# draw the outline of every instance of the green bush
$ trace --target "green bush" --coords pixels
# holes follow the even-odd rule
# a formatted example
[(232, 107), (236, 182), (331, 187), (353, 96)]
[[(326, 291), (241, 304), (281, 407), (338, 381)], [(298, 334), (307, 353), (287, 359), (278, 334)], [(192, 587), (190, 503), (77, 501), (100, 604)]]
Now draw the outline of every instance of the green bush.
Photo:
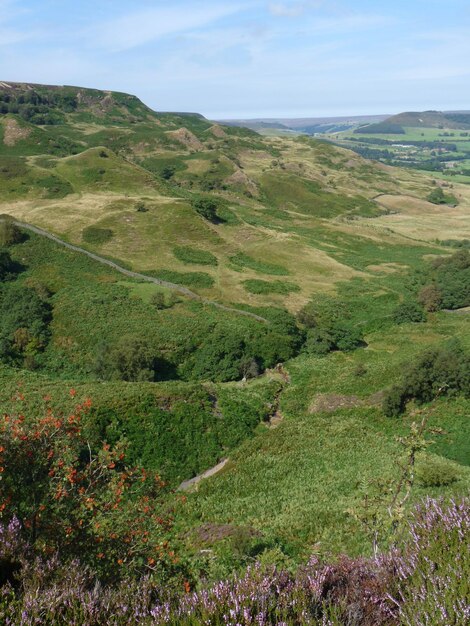
[(408, 322), (418, 323), (426, 321), (426, 316), (425, 312), (421, 306), (417, 303), (412, 301), (407, 301), (400, 304), (395, 310), (393, 314), (393, 321), (397, 324), (410, 323)]
[(20, 268), (17, 263), (15, 263), (11, 257), (9, 252), (5, 250), (0, 250), (0, 282), (10, 280), (16, 276)]
[(200, 197), (192, 200), (191, 204), (194, 210), (202, 217), (210, 222), (215, 223), (219, 221), (218, 210), (220, 205), (220, 201), (216, 198), (210, 197)]
[(150, 345), (138, 338), (130, 337), (123, 337), (116, 345), (112, 346), (104, 344), (99, 347), (95, 365), (95, 371), (99, 378), (103, 380), (118, 380), (130, 382), (155, 381), (158, 377), (158, 359), (154, 351)]
[(441, 187), (437, 187), (437, 188), (430, 192), (426, 199), (433, 204), (444, 205), (458, 205), (458, 200), (454, 195), (450, 194), (445, 194)]
[(14, 364), (20, 364), (27, 358), (31, 366), (35, 356), (45, 347), (49, 339), (50, 333), (49, 324), (51, 320), (52, 309), (49, 303), (41, 298), (34, 289), (25, 288), (21, 285), (13, 284), (4, 286), (0, 292), (0, 356), (5, 360)]
[(13, 221), (6, 219), (0, 219), (0, 247), (7, 247), (19, 243), (23, 240), (24, 236), (20, 229)]
[(464, 351), (458, 342), (452, 341), (447, 346), (426, 351), (413, 363), (406, 370), (402, 383), (391, 388), (384, 396), (383, 407), (386, 416), (396, 416), (404, 412), (407, 402), (413, 399), (420, 403), (430, 402), (438, 396), (450, 394), (462, 394), (470, 397), (470, 355)]
[(443, 309), (455, 309), (470, 306), (470, 250), (463, 247), (450, 256), (445, 256), (435, 259), (421, 272), (416, 274), (415, 279), (419, 300), (427, 310), (432, 311)]
[(349, 351), (357, 348), (364, 344), (362, 333), (350, 322), (351, 314), (344, 302), (330, 296), (323, 295), (313, 299), (301, 309), (298, 315), (299, 322), (307, 328), (304, 348), (306, 352), (320, 355), (324, 355), (333, 350)]
[(102, 228), (94, 226), (90, 226), (82, 230), (82, 240), (86, 242), (91, 244), (100, 245), (104, 244), (108, 242), (113, 238), (114, 234), (112, 230), (108, 228)]
[(280, 265), (259, 261), (243, 253), (237, 253), (236, 255), (229, 257), (230, 263), (238, 270), (246, 267), (255, 271), (266, 274), (271, 275), (286, 276), (290, 273), (287, 269)]
[(427, 488), (446, 486), (450, 485), (458, 481), (461, 477), (461, 473), (457, 464), (445, 458), (433, 455), (425, 455), (419, 459), (416, 468), (416, 476), (420, 485)]

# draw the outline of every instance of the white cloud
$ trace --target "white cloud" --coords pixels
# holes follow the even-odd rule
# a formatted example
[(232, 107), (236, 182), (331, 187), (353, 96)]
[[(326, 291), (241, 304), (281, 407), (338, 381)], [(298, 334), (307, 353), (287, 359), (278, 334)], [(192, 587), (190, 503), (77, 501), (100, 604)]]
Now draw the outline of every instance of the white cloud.
[(92, 29), (91, 35), (94, 44), (115, 52), (128, 50), (167, 36), (183, 33), (209, 25), (224, 17), (237, 13), (247, 5), (239, 4), (233, 4), (229, 5), (223, 4), (207, 4), (185, 10), (180, 7), (162, 8), (151, 9), (128, 14), (120, 17), (97, 25)]

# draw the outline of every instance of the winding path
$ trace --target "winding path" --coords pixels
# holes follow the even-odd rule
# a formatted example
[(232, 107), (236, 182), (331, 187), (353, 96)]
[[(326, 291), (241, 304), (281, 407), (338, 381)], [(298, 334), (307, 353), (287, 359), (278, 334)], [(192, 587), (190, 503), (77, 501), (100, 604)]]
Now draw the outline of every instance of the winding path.
[(40, 236), (47, 238), (64, 247), (73, 251), (87, 256), (97, 262), (107, 266), (124, 275), (135, 279), (152, 283), (178, 292), (192, 299), (197, 300), (204, 304), (212, 305), (220, 309), (231, 313), (235, 313), (246, 317), (250, 317), (260, 322), (269, 323), (267, 319), (253, 313), (235, 308), (226, 306), (217, 302), (204, 298), (183, 286), (150, 276), (129, 270), (106, 258), (98, 255), (78, 246), (69, 243), (41, 228), (27, 223), (16, 220), (11, 221), (20, 228), (30, 231)]

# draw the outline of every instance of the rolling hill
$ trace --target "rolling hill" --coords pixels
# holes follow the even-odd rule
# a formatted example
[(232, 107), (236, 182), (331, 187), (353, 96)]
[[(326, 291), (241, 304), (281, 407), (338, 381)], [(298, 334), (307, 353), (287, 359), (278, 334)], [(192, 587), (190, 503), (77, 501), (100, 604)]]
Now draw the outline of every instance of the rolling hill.
[[(406, 438), (422, 411), (429, 410), (431, 434), (417, 462), (425, 477), (418, 481), (406, 507), (427, 495), (457, 497), (469, 491), (470, 467), (468, 444), (468, 400), (457, 386), (430, 404), (416, 393), (405, 397), (409, 410), (386, 416), (381, 404), (390, 387), (403, 385), (403, 376), (426, 350), (447, 350), (439, 362), (457, 367), (448, 353), (470, 350), (467, 307), (468, 268), (466, 250), (470, 236), (470, 186), (454, 182), (452, 206), (429, 201), (440, 185), (431, 173), (373, 162), (350, 150), (308, 137), (263, 137), (249, 129), (214, 123), (197, 114), (154, 112), (132, 95), (78, 88), (0, 82), (0, 233), (6, 246), (0, 257), (1, 356), (0, 370), (2, 411), (39, 412), (47, 399), (59, 413), (76, 400), (92, 399), (87, 424), (90, 439), (99, 448), (126, 440), (132, 464), (159, 471), (166, 484), (164, 512), (171, 511), (172, 527), (166, 539), (183, 555), (174, 561), (195, 584), (223, 577), (261, 557), (264, 564), (293, 567), (310, 554), (370, 554), (370, 535), (356, 515), (363, 493), (394, 481), (402, 459), (400, 439)], [(216, 465), (220, 470), (181, 497), (177, 486)], [(32, 324), (21, 316), (24, 309), (34, 317)], [(18, 221), (37, 228), (19, 230)], [(427, 309), (417, 297), (424, 291)]]

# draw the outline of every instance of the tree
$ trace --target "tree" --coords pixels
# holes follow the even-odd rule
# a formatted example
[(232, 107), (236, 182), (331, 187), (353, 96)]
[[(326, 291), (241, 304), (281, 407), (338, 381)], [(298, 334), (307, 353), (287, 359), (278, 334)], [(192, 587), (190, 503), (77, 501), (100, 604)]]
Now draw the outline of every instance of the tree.
[(4, 288), (0, 296), (0, 356), (10, 359), (13, 363), (18, 364), (27, 357), (30, 359), (35, 357), (47, 344), (50, 336), (49, 325), (52, 315), (52, 309), (49, 303), (41, 298), (35, 289), (25, 288), (21, 286), (12, 285)]
[(161, 292), (157, 292), (152, 295), (151, 299), (151, 303), (157, 310), (161, 310), (166, 308), (165, 297), (163, 293)]
[(0, 250), (0, 282), (6, 281), (11, 279), (15, 277), (18, 272), (18, 266), (11, 257), (9, 252), (5, 250)]
[[(168, 514), (162, 511), (161, 498), (164, 485), (157, 474), (148, 472), (141, 468), (128, 468), (125, 459), (125, 445), (119, 442), (114, 448), (104, 443), (95, 449), (85, 435), (84, 421), (92, 401), (87, 399), (75, 405), (65, 414), (54, 412), (47, 398), (41, 414), (28, 412), (23, 396), (16, 399), (25, 405), (18, 414), (0, 416), (0, 463), (2, 474), (0, 485), (0, 516), (3, 522), (17, 517), (28, 543), (39, 553), (51, 554), (59, 549), (62, 557), (78, 558), (112, 579), (131, 569), (142, 571), (156, 570), (172, 558), (165, 547), (166, 536), (171, 524)], [(71, 389), (72, 400), (76, 392)]]
[(192, 200), (192, 206), (195, 211), (205, 219), (213, 223), (215, 223), (219, 220), (217, 212), (219, 207), (219, 203), (217, 199), (209, 197), (203, 197)]
[(161, 172), (161, 176), (164, 180), (168, 180), (172, 179), (177, 169), (173, 166), (165, 166), (162, 170)]
[(326, 354), (333, 350), (340, 350), (347, 351), (355, 349), (364, 344), (361, 332), (350, 322), (351, 315), (345, 303), (333, 297), (324, 295), (312, 299), (298, 314), (299, 321), (307, 327), (305, 346), (306, 351), (315, 354)]
[(131, 382), (155, 381), (158, 359), (151, 347), (144, 341), (138, 338), (130, 337), (123, 337), (116, 345), (112, 346), (105, 344), (99, 346), (98, 352), (95, 364), (95, 371), (100, 378), (104, 380), (119, 380)]
[(418, 300), (425, 310), (429, 312), (435, 312), (441, 309), (442, 301), (442, 294), (438, 287), (434, 284), (430, 284), (423, 287), (420, 291), (418, 295)]
[(6, 219), (0, 219), (0, 247), (7, 247), (14, 244), (19, 243), (23, 240), (23, 235), (21, 231), (17, 225), (13, 221)]
[(393, 319), (396, 324), (401, 324), (411, 322), (415, 323), (426, 322), (426, 315), (422, 307), (418, 303), (411, 301), (405, 301), (398, 306), (395, 310), (393, 314)]

